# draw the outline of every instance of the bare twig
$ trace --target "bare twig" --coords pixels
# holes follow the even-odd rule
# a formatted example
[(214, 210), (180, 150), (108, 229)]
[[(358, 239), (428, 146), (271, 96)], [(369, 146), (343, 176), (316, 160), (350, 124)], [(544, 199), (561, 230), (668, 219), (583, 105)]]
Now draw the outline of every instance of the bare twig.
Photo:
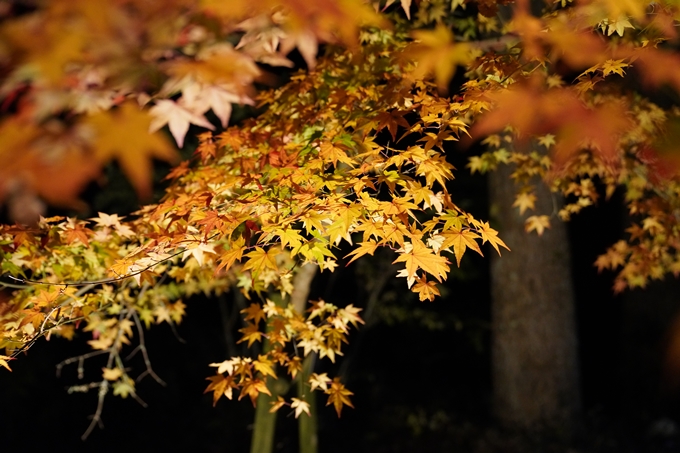
[(136, 382), (138, 382), (147, 375), (149, 375), (158, 383), (163, 386), (167, 385), (153, 370), (149, 359), (144, 336), (143, 327), (135, 310), (132, 311), (132, 317), (136, 326), (139, 338), (139, 345), (127, 356), (126, 360), (128, 360), (134, 356), (137, 352), (141, 352), (146, 368), (146, 370), (137, 377)]
[[(95, 426), (103, 427), (101, 416), (103, 409), (104, 401), (109, 388), (109, 382), (104, 378), (100, 383), (99, 387), (97, 407), (95, 412), (91, 417), (91, 421), (88, 427), (81, 437), (84, 442), (93, 430)], [(131, 312), (128, 310), (121, 310), (118, 321), (118, 330), (112, 346), (105, 351), (109, 353), (106, 368), (110, 369), (113, 365), (115, 358), (119, 359), (118, 352), (121, 346), (120, 338), (122, 334), (123, 330), (120, 326), (120, 321), (131, 316)]]
[(100, 355), (104, 354), (108, 352), (108, 350), (98, 350), (67, 359), (63, 361), (56, 365), (56, 373), (57, 377), (61, 377), (61, 371), (63, 367), (72, 363), (78, 362), (78, 378), (81, 379), (83, 378), (82, 373), (82, 365), (84, 360)]
[(93, 430), (95, 426), (99, 426), (103, 430), (103, 424), (101, 416), (103, 409), (103, 403), (109, 388), (109, 382), (104, 379), (99, 383), (98, 400), (97, 407), (95, 413), (91, 417), (91, 422), (86, 430), (81, 437), (84, 442), (89, 436)]

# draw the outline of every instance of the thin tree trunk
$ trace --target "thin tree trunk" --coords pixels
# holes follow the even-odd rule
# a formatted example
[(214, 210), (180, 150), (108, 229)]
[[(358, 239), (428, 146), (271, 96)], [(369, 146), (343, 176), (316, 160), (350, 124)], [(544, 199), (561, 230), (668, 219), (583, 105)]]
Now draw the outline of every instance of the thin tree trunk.
[(506, 426), (535, 436), (542, 435), (568, 442), (576, 432), (581, 408), (573, 291), (571, 277), (569, 248), (566, 227), (558, 218), (551, 218), (551, 228), (540, 235), (524, 232), (524, 219), (530, 215), (549, 215), (558, 209), (560, 201), (540, 182), (537, 191), (536, 209), (519, 216), (517, 208), (512, 207), (516, 187), (510, 177), (513, 168), (505, 166), (490, 174), (490, 193), (493, 216), (497, 222), (500, 235), (512, 251), (491, 260), (492, 317), (492, 364), (495, 412), (500, 421)]
[[(271, 413), (270, 410), (272, 402), (276, 401), (278, 396), (287, 393), (289, 387), (288, 382), (281, 378), (274, 381), (274, 385), (268, 385), (272, 396), (262, 393), (258, 395), (256, 406), (253, 432), (252, 436), (250, 453), (272, 453), (274, 450), (274, 443), (277, 412)], [(278, 305), (284, 305), (283, 301), (278, 294), (270, 294), (270, 298)], [(263, 352), (267, 352), (271, 347), (269, 341), (265, 339), (263, 342)]]
[[(271, 403), (276, 400), (279, 395), (285, 394), (288, 390), (288, 386), (281, 378), (276, 381), (276, 385), (270, 387), (273, 396), (262, 394), (258, 395), (253, 433), (251, 443), (251, 453), (273, 453), (277, 413), (270, 413)], [(304, 393), (304, 388), (298, 384), (298, 394), (300, 398), (310, 403), (310, 411), (312, 415), (308, 418), (305, 413), (299, 417), (299, 440), (301, 453), (316, 453), (318, 449), (317, 418), (314, 398), (309, 396), (309, 392)], [(307, 263), (300, 268), (293, 279), (293, 291), (290, 297), (290, 302), (296, 311), (303, 313), (307, 302), (312, 282), (318, 268), (315, 264)], [(307, 381), (306, 377), (311, 371), (312, 355), (304, 361), (303, 370), (299, 378), (302, 383)], [(270, 347), (266, 340), (262, 345), (265, 351)], [(278, 297), (272, 295), (271, 299), (283, 304)]]
[[(315, 355), (313, 354), (306, 357), (303, 362), (303, 369), (298, 376), (298, 384), (297, 388), (298, 398), (306, 402), (310, 405), (310, 411), (311, 415), (303, 414), (298, 418), (299, 434), (299, 449), (300, 453), (317, 453), (318, 449), (318, 432), (317, 423), (318, 417), (316, 403), (316, 395), (308, 390), (307, 383), (309, 377), (313, 370), (313, 365), (315, 361)], [(315, 264), (308, 263), (302, 266), (294, 278), (294, 289), (291, 295), (291, 302), (296, 312), (303, 314), (307, 305), (312, 282), (318, 268)]]

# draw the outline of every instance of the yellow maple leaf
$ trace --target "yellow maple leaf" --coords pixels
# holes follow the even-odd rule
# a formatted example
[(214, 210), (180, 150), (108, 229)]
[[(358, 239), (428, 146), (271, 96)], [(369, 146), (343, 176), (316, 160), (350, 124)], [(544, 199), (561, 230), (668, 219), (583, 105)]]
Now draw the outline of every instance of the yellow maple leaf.
[(263, 376), (269, 375), (276, 379), (277, 377), (275, 372), (273, 368), (273, 362), (268, 359), (266, 355), (259, 355), (258, 360), (254, 360), (253, 363), (255, 370), (261, 372)]
[(392, 263), (404, 262), (406, 267), (406, 273), (408, 278), (415, 278), (418, 269), (422, 269), (434, 276), (441, 282), (443, 277), (445, 278), (449, 270), (448, 261), (444, 257), (434, 254), (420, 239), (413, 239), (409, 246), (408, 242), (400, 256)]
[(177, 152), (167, 139), (156, 133), (152, 134), (148, 133), (151, 120), (148, 114), (142, 111), (130, 101), (120, 105), (118, 109), (110, 111), (104, 111), (87, 118), (84, 122), (95, 129), (96, 135), (94, 140), (95, 156), (103, 165), (114, 159), (118, 161), (124, 173), (130, 180), (140, 198), (149, 198), (151, 194), (152, 176), (152, 160), (155, 158), (174, 163), (178, 158)]
[(351, 263), (362, 256), (368, 254), (372, 256), (375, 252), (378, 246), (374, 239), (370, 239), (366, 242), (358, 243), (359, 247), (351, 252), (344, 257), (346, 258), (352, 256), (354, 257), (346, 264)]
[(247, 270), (251, 269), (253, 272), (258, 273), (266, 269), (270, 269), (274, 271), (278, 271), (278, 267), (276, 263), (276, 256), (279, 252), (272, 248), (267, 251), (260, 247), (256, 247), (256, 249), (246, 255), (249, 259), (243, 266), (243, 270)]
[(624, 68), (630, 66), (621, 59), (617, 60), (607, 59), (602, 65), (602, 71), (604, 76), (614, 73), (620, 75), (622, 78), (625, 74)]
[(498, 232), (492, 228), (490, 226), (488, 222), (484, 222), (480, 226), (478, 231), (481, 236), (484, 243), (489, 242), (500, 255), (499, 246), (506, 248), (508, 250), (510, 250), (508, 246), (498, 237)]
[(546, 215), (542, 215), (538, 216), (534, 215), (526, 219), (525, 224), (525, 228), (526, 232), (530, 232), (535, 230), (540, 237), (546, 228), (550, 228), (550, 218)]
[(467, 248), (471, 249), (483, 256), (483, 255), (476, 241), (481, 236), (469, 229), (460, 229), (454, 228), (443, 232), (440, 234), (446, 238), (441, 245), (442, 250), (446, 248), (450, 245), (453, 245), (454, 252), (457, 262), (457, 264), (460, 268), (460, 262)]
[(103, 378), (109, 381), (117, 381), (122, 375), (123, 374), (121, 369), (119, 368), (112, 368), (114, 369), (106, 368), (102, 368), (103, 373), (102, 374)]
[(434, 73), (435, 80), (440, 91), (444, 93), (458, 65), (465, 65), (472, 60), (472, 49), (467, 43), (454, 43), (453, 34), (449, 28), (443, 25), (439, 25), (433, 30), (419, 30), (412, 33), (416, 41), (405, 51), (405, 55), (417, 62), (417, 66), (411, 74), (414, 79), (424, 79), (429, 73)]
[(535, 209), (536, 196), (532, 193), (528, 192), (523, 192), (516, 195), (515, 201), (512, 206), (514, 207), (518, 207), (520, 215), (524, 214), (527, 209), (531, 209), (531, 210)]
[(431, 281), (427, 281), (425, 277), (415, 280), (418, 282), (412, 287), (412, 291), (418, 293), (420, 302), (427, 300), (434, 301), (435, 296), (440, 296), (440, 292), (436, 286), (436, 283)]
[(8, 356), (0, 355), (0, 366), (4, 367), (5, 368), (11, 372), (12, 371), (8, 364), (8, 361), (13, 359), (12, 358)]

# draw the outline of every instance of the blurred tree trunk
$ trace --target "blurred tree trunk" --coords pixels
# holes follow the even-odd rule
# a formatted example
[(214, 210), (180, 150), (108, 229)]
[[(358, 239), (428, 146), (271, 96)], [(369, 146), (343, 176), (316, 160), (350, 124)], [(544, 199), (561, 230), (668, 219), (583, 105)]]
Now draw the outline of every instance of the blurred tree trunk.
[(571, 281), (570, 256), (566, 226), (558, 218), (551, 218), (551, 228), (541, 236), (524, 231), (524, 221), (530, 214), (549, 215), (559, 209), (560, 202), (541, 181), (537, 188), (536, 210), (519, 215), (517, 208), (512, 207), (517, 187), (509, 176), (514, 168), (503, 166), (490, 174), (491, 215), (497, 222), (500, 235), (512, 251), (503, 253), (502, 257), (494, 256), (491, 266), (492, 318), (492, 362), (494, 407), (497, 417), (506, 427), (520, 430), (538, 439), (546, 437), (567, 442), (572, 439), (577, 428), (581, 407), (573, 290)]

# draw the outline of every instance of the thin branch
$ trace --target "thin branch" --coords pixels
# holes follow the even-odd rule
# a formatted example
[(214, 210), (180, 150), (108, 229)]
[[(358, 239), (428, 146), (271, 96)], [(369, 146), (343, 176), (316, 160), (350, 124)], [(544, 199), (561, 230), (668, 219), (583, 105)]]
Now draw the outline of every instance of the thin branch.
[[(7, 277), (15, 281), (26, 284), (38, 284), (50, 286), (77, 286), (98, 285), (119, 282), (141, 274), (162, 263), (170, 260), (179, 255), (184, 253), (187, 249), (182, 249), (161, 260), (155, 262), (140, 270), (123, 275), (107, 279), (88, 281), (67, 282), (61, 283), (55, 283), (29, 279), (25, 278), (20, 278), (7, 274)], [(199, 242), (204, 243), (213, 239), (219, 235), (219, 233), (217, 233), (206, 239), (191, 241), (187, 242)], [(1, 281), (0, 284), (4, 284)]]
[[(103, 425), (101, 417), (104, 401), (109, 388), (109, 383), (105, 378), (100, 382), (96, 412), (91, 416), (91, 421), (86, 430), (80, 438), (84, 441), (87, 439), (96, 425), (103, 429)], [(120, 322), (124, 319), (124, 315), (130, 316), (130, 312), (126, 313), (127, 310), (121, 310), (118, 321), (119, 326), (112, 346), (106, 350), (109, 354), (107, 362), (106, 368), (110, 369), (113, 365), (114, 361), (118, 354), (116, 347), (120, 348), (120, 338), (123, 330), (120, 326)]]
[(181, 250), (163, 259), (153, 263), (140, 270), (127, 274), (107, 279), (88, 281), (69, 282), (59, 283), (54, 283), (23, 278), (18, 278), (8, 274), (7, 277), (15, 281), (28, 284), (37, 284), (51, 286), (75, 286), (98, 285), (119, 282), (141, 274), (162, 263), (168, 261), (177, 256), (185, 252), (185, 250)]
[(61, 371), (64, 366), (69, 365), (75, 362), (79, 362), (78, 369), (78, 380), (83, 378), (81, 370), (82, 370), (82, 364), (86, 359), (107, 353), (109, 350), (98, 350), (96, 351), (92, 351), (88, 353), (73, 357), (65, 360), (56, 365), (56, 375), (58, 378), (61, 377)]
[(139, 345), (130, 353), (126, 359), (127, 360), (131, 358), (139, 351), (141, 352), (146, 368), (146, 370), (137, 377), (136, 382), (138, 382), (147, 375), (149, 375), (162, 386), (168, 386), (153, 370), (148, 356), (148, 352), (145, 343), (143, 328), (137, 314), (136, 310), (132, 310), (132, 317), (135, 323), (139, 337)]
[(109, 384), (107, 380), (103, 380), (99, 383), (98, 402), (96, 412), (91, 417), (91, 423), (81, 437), (84, 442), (89, 436), (93, 430), (95, 426), (99, 426), (101, 430), (104, 428), (101, 416), (103, 410), (103, 406), (104, 400), (109, 388)]

